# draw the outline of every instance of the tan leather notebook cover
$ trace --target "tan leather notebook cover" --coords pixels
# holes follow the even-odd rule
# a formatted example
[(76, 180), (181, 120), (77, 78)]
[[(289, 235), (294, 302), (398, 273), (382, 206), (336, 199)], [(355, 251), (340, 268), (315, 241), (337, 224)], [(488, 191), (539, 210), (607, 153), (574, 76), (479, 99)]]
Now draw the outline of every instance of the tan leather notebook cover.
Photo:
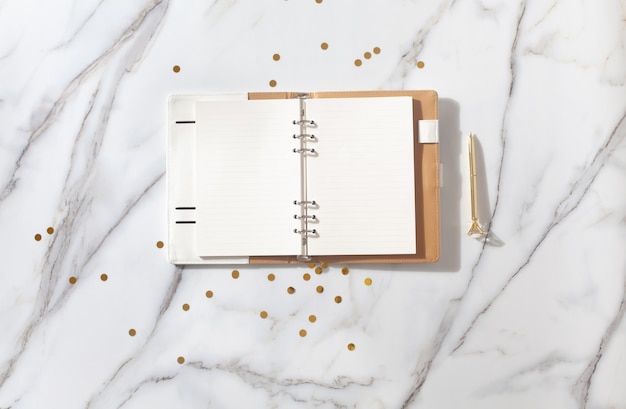
[[(440, 255), (439, 174), (439, 143), (419, 143), (418, 120), (438, 120), (438, 96), (436, 92), (431, 90), (401, 90), (399, 91), (362, 91), (340, 92), (320, 92), (308, 93), (310, 98), (380, 97), (389, 96), (411, 96), (413, 100), (414, 130), (414, 150), (416, 229), (416, 254), (380, 255), (352, 255), (313, 257), (308, 263), (317, 263), (321, 262), (332, 263), (411, 263), (434, 262), (438, 260)], [(249, 260), (250, 264), (303, 264), (294, 256), (252, 256)], [(247, 94), (249, 99), (277, 99), (294, 98), (300, 93), (290, 92), (260, 92)]]

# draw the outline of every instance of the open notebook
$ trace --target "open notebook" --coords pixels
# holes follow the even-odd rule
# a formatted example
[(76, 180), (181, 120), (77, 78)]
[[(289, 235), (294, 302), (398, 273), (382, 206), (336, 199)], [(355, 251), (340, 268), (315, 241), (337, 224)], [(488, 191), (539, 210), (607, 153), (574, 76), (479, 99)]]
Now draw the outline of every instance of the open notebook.
[(212, 264), (316, 262), (435, 262), (439, 256), (437, 94), (433, 91), (391, 91), (386, 92), (320, 93), (309, 94), (271, 93), (219, 96), (171, 96), (169, 102), (168, 164), (168, 258), (173, 264), (201, 263)]

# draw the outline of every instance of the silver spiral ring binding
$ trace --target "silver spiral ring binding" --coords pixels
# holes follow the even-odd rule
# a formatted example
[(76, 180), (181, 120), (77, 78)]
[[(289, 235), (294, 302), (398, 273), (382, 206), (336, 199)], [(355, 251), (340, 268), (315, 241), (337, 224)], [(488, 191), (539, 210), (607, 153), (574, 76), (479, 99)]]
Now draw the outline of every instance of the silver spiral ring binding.
[(294, 205), (299, 205), (308, 204), (313, 205), (313, 206), (317, 204), (315, 200), (311, 201), (306, 201), (302, 202), (295, 200), (293, 202)]
[(316, 152), (314, 148), (299, 148), (301, 149), (294, 148), (293, 151), (295, 153), (303, 153), (305, 152), (314, 153)]
[(308, 215), (309, 205), (316, 205), (316, 201), (308, 201), (307, 184), (307, 158), (316, 153), (315, 149), (307, 147), (307, 142), (316, 140), (314, 135), (307, 133), (307, 128), (314, 128), (318, 125), (312, 120), (306, 118), (306, 99), (310, 96), (307, 94), (298, 94), (297, 97), (299, 101), (299, 119), (293, 120), (293, 124), (298, 126), (298, 133), (293, 135), (293, 138), (299, 140), (299, 146), (293, 149), (293, 153), (298, 153), (300, 157), (300, 199), (294, 201), (294, 205), (300, 206), (300, 214), (295, 214), (294, 218), (300, 221), (300, 228), (293, 231), (301, 236), (300, 255), (296, 257), (301, 261), (311, 261), (308, 251), (308, 243), (309, 235), (317, 235), (316, 229), (308, 229), (309, 220), (317, 220), (315, 215)]
[(314, 120), (310, 120), (303, 119), (299, 120), (293, 120), (293, 124), (298, 125), (307, 125), (311, 126), (316, 125), (315, 121)]

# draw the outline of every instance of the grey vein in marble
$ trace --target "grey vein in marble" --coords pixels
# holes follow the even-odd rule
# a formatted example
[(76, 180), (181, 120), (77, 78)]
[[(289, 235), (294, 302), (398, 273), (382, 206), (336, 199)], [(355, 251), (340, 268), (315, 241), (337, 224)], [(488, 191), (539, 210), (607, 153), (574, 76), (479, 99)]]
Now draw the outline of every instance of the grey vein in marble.
[[(70, 165), (62, 196), (65, 200), (59, 204), (61, 213), (64, 213), (63, 220), (46, 254), (39, 293), (32, 315), (23, 332), (20, 349), (8, 360), (9, 364), (0, 376), (0, 389), (12, 373), (13, 368), (28, 347), (30, 338), (47, 316), (66, 300), (67, 288), (55, 296), (59, 289), (60, 279), (71, 275), (80, 276), (80, 272), (108, 237), (152, 187), (164, 177), (163, 172), (154, 180), (129, 203), (105, 234), (93, 248), (86, 252), (82, 262), (78, 260), (79, 255), (69, 253), (70, 240), (79, 224), (88, 216), (88, 210), (94, 198), (90, 196), (91, 174), (101, 146), (117, 87), (129, 68), (140, 60), (144, 50), (150, 42), (166, 11), (167, 2), (158, 1), (143, 11), (111, 48), (90, 64), (66, 86), (63, 92), (43, 121), (30, 136), (24, 148), (16, 160), (16, 165), (0, 196), (0, 204), (14, 191), (19, 180), (18, 173), (22, 161), (26, 156), (30, 148), (43, 136), (65, 105), (66, 101), (87, 78), (95, 73), (97, 67), (104, 63), (104, 60), (118, 52), (132, 38), (138, 38), (143, 46), (135, 48), (134, 54), (129, 55), (128, 66), (115, 70), (111, 89), (103, 91), (101, 82), (91, 101), (73, 145), (72, 159), (78, 154), (90, 158), (85, 169)], [(83, 131), (87, 124), (97, 127), (89, 139), (83, 139), (87, 136)], [(69, 260), (71, 267), (66, 268)], [(98, 111), (93, 111), (97, 105)]]

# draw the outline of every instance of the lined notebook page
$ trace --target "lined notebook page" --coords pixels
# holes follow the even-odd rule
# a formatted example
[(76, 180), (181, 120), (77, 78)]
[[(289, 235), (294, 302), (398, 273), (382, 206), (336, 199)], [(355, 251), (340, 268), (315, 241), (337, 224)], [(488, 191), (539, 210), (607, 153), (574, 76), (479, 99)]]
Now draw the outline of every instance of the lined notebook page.
[(313, 210), (319, 220), (315, 227), (319, 233), (319, 237), (309, 239), (309, 253), (315, 255), (387, 254), (407, 254), (416, 252), (415, 218), (413, 124), (412, 103), (411, 97), (383, 97), (377, 98), (307, 99), (307, 117), (318, 123), (314, 132), (318, 140), (313, 144), (319, 155), (310, 157), (308, 161), (308, 184), (309, 200), (315, 200), (320, 208)]
[(298, 236), (292, 232), (296, 225), (293, 218), (295, 207), (292, 203), (299, 195), (299, 171), (297, 155), (293, 153), (295, 126), (291, 123), (298, 116), (298, 100), (261, 100), (257, 101), (237, 101), (201, 102), (196, 104), (196, 155), (197, 251), (200, 256), (295, 255), (299, 250)]

